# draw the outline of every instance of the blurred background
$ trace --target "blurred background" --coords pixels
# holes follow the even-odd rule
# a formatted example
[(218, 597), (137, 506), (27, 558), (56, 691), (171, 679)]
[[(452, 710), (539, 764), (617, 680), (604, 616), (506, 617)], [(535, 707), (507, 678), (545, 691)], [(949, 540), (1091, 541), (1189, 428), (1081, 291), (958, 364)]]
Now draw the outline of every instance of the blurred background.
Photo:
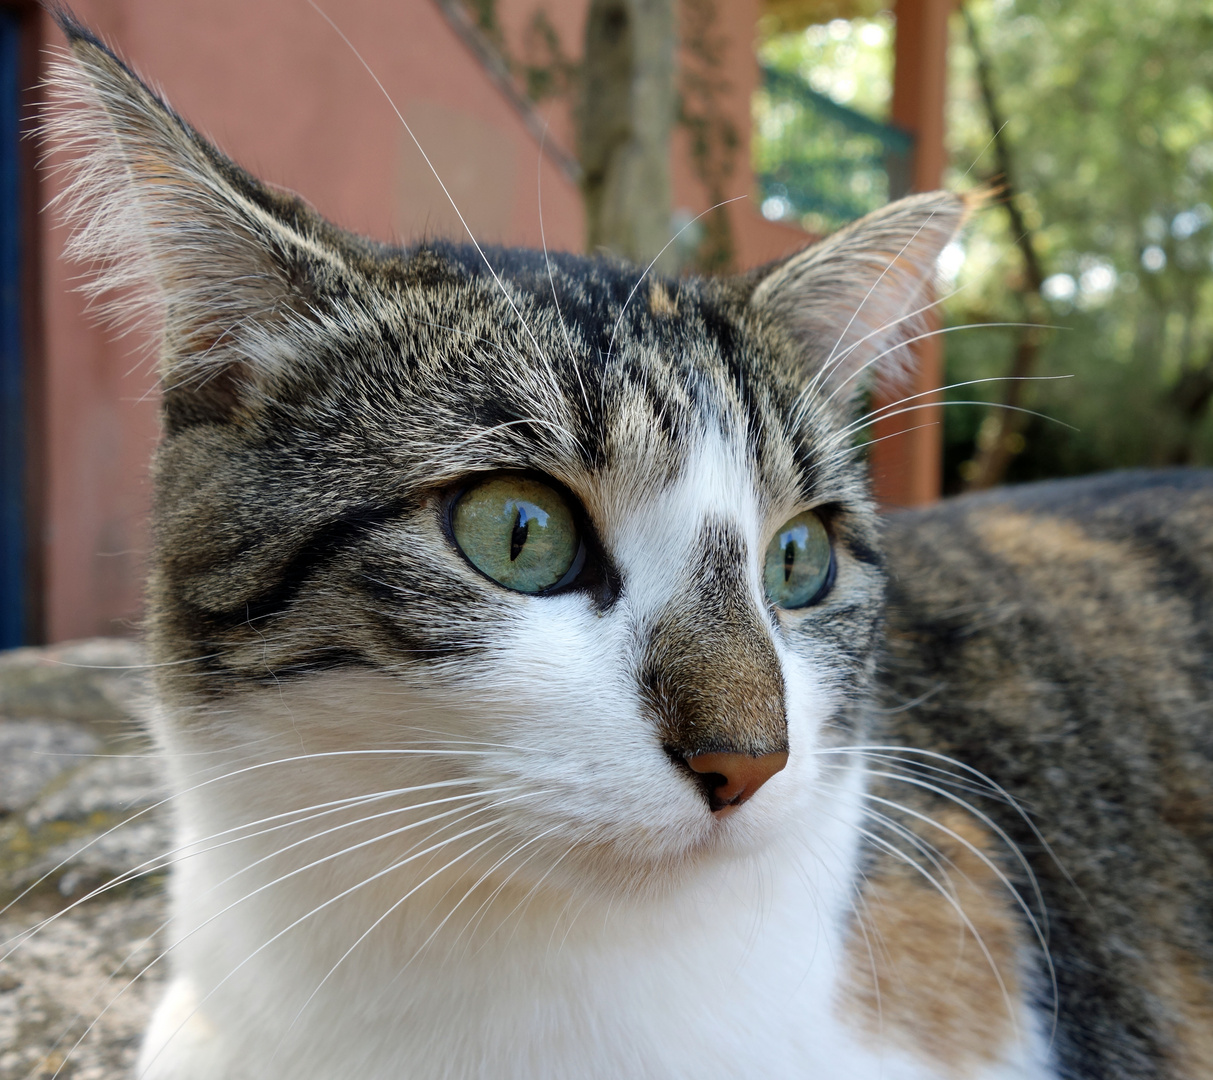
[[(915, 398), (867, 431), (879, 498), (890, 509), (998, 484), (1129, 466), (1209, 463), (1213, 449), (1213, 7), (1205, 0), (599, 0), (331, 0), (321, 4), (363, 59), (306, 0), (78, 0), (74, 9), (207, 136), (261, 178), (299, 193), (339, 224), (393, 243), (464, 235), (463, 226), (392, 107), (398, 106), (479, 241), (569, 250), (610, 250), (669, 274), (737, 272), (786, 255), (849, 220), (913, 190), (986, 188), (994, 194), (940, 263), (939, 335), (920, 343)], [(44, 208), (63, 183), (33, 131), (44, 72), (62, 38), (34, 3), (0, 3), (0, 646), (136, 632), (147, 538), (148, 462), (157, 437), (153, 346), (136, 335), (116, 339), (89, 318), (74, 287), (83, 268), (63, 262), (64, 231)]]

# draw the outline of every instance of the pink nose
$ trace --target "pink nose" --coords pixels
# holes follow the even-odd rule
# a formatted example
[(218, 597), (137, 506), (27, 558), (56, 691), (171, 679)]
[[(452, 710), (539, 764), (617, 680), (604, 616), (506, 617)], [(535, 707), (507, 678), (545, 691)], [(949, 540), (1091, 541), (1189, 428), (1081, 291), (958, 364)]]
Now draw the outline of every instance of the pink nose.
[[(718, 817), (724, 817), (750, 798), (767, 780), (786, 766), (789, 754), (785, 751), (753, 756), (729, 752), (695, 754), (685, 759), (690, 769), (704, 776), (709, 792), (709, 802), (712, 812)], [(712, 776), (719, 777), (719, 783), (711, 784)]]

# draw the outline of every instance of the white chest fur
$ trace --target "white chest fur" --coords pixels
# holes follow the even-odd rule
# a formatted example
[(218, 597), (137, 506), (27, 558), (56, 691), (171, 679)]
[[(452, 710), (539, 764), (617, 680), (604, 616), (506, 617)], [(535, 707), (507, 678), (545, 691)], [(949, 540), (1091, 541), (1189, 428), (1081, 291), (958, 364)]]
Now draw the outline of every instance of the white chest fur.
[[(946, 1076), (850, 1023), (838, 994), (848, 961), (846, 943), (855, 877), (859, 772), (830, 789), (828, 810), (806, 813), (744, 856), (722, 851), (643, 898), (617, 900), (572, 886), (540, 842), (530, 863), (511, 837), (504, 848), (458, 796), (458, 785), (434, 788), (403, 814), (391, 799), (333, 808), (351, 793), (380, 790), (358, 772), (382, 770), (380, 758), (317, 746), (309, 710), (296, 707), (298, 739), (243, 742), (245, 758), (224, 754), (232, 779), (210, 782), (186, 736), (165, 736), (174, 761), (195, 763), (178, 777), (184, 853), (174, 875), (173, 983), (147, 1036), (139, 1073), (150, 1080), (257, 1077), (309, 1080), (457, 1077), (700, 1077), (707, 1075), (834, 1078)], [(1036, 1076), (1043, 1053), (1035, 1041), (986, 1073), (989, 1077)], [(278, 815), (308, 806), (307, 821)], [(245, 736), (258, 732), (245, 716)]]

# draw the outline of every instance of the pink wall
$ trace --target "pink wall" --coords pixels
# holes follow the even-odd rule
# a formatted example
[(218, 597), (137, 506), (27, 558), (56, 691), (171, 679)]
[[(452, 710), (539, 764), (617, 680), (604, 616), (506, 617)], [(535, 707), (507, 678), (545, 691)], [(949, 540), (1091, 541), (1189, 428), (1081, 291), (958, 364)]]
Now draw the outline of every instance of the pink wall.
[[(109, 41), (188, 118), (236, 160), (267, 180), (292, 188), (340, 224), (388, 241), (459, 232), (458, 222), (383, 95), (344, 43), (303, 0), (212, 0), (189, 4), (149, 0), (74, 0), (75, 12)], [(151, 363), (145, 343), (111, 336), (85, 316), (71, 280), (78, 271), (61, 260), (65, 232), (44, 215), (37, 225), (42, 249), (43, 416), (34, 418), (43, 442), (41, 550), (44, 636), (49, 640), (127, 631), (137, 623), (146, 546), (147, 464), (158, 433)], [(411, 122), (481, 240), (538, 245), (538, 145), (430, 0), (347, 0), (328, 6)], [(564, 175), (549, 163), (543, 166), (544, 223), (550, 246), (579, 249), (583, 232), (579, 195)], [(58, 31), (42, 16), (42, 40), (60, 46)], [(59, 181), (44, 173), (44, 200), (54, 196)]]
[[(381, 239), (406, 241), (425, 235), (461, 236), (458, 220), (380, 90), (332, 28), (303, 0), (73, 0), (77, 15), (99, 32), (180, 111), (237, 161), (268, 181), (294, 189), (337, 223)], [(147, 464), (157, 436), (153, 365), (145, 342), (114, 338), (87, 318), (71, 281), (78, 270), (61, 261), (65, 232), (44, 215), (36, 226), (41, 255), (41, 415), (33, 420), (42, 441), (40, 558), (43, 576), (43, 635), (49, 640), (128, 631), (137, 625), (146, 544)], [(431, 0), (331, 0), (325, 5), (383, 83), (422, 142), (480, 240), (539, 246), (539, 174), (542, 169), (543, 220), (549, 248), (580, 250), (584, 223), (577, 189), (553, 163), (540, 161), (537, 141)], [(718, 32), (725, 41), (730, 90), (726, 105), (742, 137), (729, 195), (749, 196), (752, 186), (749, 158), (750, 94), (757, 77), (752, 42), (758, 0), (716, 0)], [(805, 233), (764, 221), (748, 198), (730, 208), (740, 266), (754, 265), (801, 247)], [(516, 41), (536, 7), (544, 4), (571, 51), (579, 53), (586, 0), (499, 0), (508, 40)], [(699, 212), (709, 204), (687, 161), (682, 137), (674, 147), (675, 204)], [(552, 141), (575, 151), (568, 105), (547, 103)], [(45, 15), (39, 17), (41, 42), (61, 45), (59, 34)], [(53, 174), (42, 175), (44, 202), (60, 183)]]

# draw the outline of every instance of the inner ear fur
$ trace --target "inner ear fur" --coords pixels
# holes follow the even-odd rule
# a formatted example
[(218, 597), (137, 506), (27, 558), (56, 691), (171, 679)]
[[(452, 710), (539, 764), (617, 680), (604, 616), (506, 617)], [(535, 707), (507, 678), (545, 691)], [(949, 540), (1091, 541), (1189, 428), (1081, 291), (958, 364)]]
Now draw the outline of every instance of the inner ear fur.
[(856, 398), (872, 381), (896, 382), (910, 360), (905, 343), (923, 331), (925, 310), (931, 304), (938, 256), (956, 234), (977, 198), (942, 191), (910, 196), (875, 211), (782, 262), (760, 271), (749, 300), (750, 310), (787, 339), (801, 376), (821, 393), (847, 401)]
[(315, 241), (327, 224), (296, 198), (282, 195), (260, 184), (199, 135), (92, 33), (61, 11), (55, 14), (72, 50), (51, 68), (44, 129), (54, 150), (61, 154), (70, 180), (55, 202), (73, 228), (68, 254), (91, 267), (85, 289), (105, 316), (121, 325), (151, 322), (161, 335), (161, 376), (168, 404), (175, 395), (188, 414), (226, 416), (292, 356), (291, 333), (309, 319), (312, 274), (333, 271), (334, 250)]

